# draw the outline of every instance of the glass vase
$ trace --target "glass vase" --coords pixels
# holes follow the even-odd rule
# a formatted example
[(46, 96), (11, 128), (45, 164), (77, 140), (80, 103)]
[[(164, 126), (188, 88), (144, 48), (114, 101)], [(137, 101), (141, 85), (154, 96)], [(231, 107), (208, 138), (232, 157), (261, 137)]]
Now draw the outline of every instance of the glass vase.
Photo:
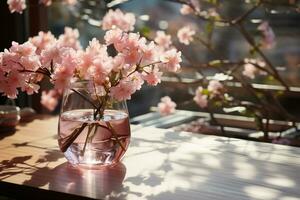
[(99, 88), (91, 88), (91, 83), (88, 81), (81, 81), (70, 84), (69, 89), (65, 90), (64, 93), (59, 120), (58, 133), (58, 141), (60, 148), (69, 162), (74, 165), (91, 168), (100, 167), (114, 164), (120, 161), (127, 149), (130, 141), (130, 127), (128, 111), (126, 101), (117, 101), (106, 95), (101, 92), (97, 94), (92, 91), (99, 91)]

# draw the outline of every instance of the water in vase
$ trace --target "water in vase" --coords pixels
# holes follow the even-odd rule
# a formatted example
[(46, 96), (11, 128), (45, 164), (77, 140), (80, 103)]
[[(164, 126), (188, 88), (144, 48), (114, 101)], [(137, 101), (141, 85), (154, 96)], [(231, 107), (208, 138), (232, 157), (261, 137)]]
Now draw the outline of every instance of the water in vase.
[(103, 120), (95, 121), (93, 117), (93, 109), (79, 109), (64, 112), (60, 114), (59, 129), (59, 145), (62, 150), (66, 148), (64, 153), (66, 157), (72, 164), (86, 166), (86, 167), (93, 166), (98, 166), (109, 165), (117, 162), (121, 159), (129, 145), (130, 137), (130, 128), (128, 114), (125, 112), (118, 110), (105, 110)]

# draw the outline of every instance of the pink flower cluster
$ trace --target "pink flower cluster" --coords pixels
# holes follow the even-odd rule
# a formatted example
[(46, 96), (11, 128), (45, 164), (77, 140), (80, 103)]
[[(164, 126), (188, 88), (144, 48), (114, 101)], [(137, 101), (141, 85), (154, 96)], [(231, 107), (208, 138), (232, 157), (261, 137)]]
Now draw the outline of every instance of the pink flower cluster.
[(171, 46), (172, 42), (171, 39), (171, 35), (166, 34), (164, 31), (158, 31), (157, 30), (156, 35), (155, 39), (154, 39), (157, 44), (165, 49), (167, 49)]
[(201, 108), (203, 108), (207, 107), (208, 103), (208, 95), (204, 94), (203, 93), (203, 86), (202, 88), (201, 86), (197, 88), (195, 95), (193, 99)]
[(26, 1), (24, 0), (7, 0), (7, 3), (9, 7), (10, 12), (12, 13), (17, 12), (22, 14), (23, 10), (26, 9)]
[(208, 85), (206, 90), (203, 87), (199, 86), (196, 91), (193, 99), (201, 108), (205, 108), (209, 105), (208, 104), (209, 99), (212, 99), (219, 96), (223, 93), (224, 87), (222, 83), (217, 80), (211, 80)]
[(48, 91), (43, 91), (41, 97), (41, 104), (50, 111), (54, 110), (56, 107), (58, 103), (58, 99), (60, 96), (60, 92), (59, 92), (56, 90), (50, 90)]
[(108, 30), (116, 28), (118, 28), (126, 32), (129, 31), (133, 31), (136, 20), (134, 14), (132, 13), (124, 13), (119, 9), (115, 9), (117, 10), (109, 10), (107, 14), (103, 17), (102, 24), (102, 29), (104, 30)]
[[(181, 54), (175, 48), (170, 46), (171, 42), (165, 43), (161, 46), (153, 41), (148, 41), (137, 33), (125, 32), (117, 27), (107, 31), (104, 37), (105, 44), (102, 44), (96, 39), (91, 40), (87, 48), (83, 50), (78, 40), (79, 36), (78, 30), (66, 27), (65, 33), (56, 38), (50, 33), (40, 32), (37, 36), (30, 38), (28, 42), (21, 44), (13, 43), (11, 48), (0, 53), (0, 93), (11, 98), (16, 98), (18, 93), (18, 88), (30, 94), (39, 90), (38, 82), (42, 80), (46, 75), (54, 85), (54, 90), (47, 92), (43, 92), (41, 102), (44, 105), (50, 110), (54, 109), (57, 103), (57, 98), (62, 91), (69, 86), (70, 81), (83, 80), (89, 80), (93, 83), (89, 85), (94, 89), (89, 89), (92, 98), (98, 95), (109, 95), (113, 98), (120, 101), (130, 99), (132, 94), (141, 89), (142, 85), (146, 82), (150, 85), (154, 86), (160, 83), (163, 71), (170, 71), (175, 72), (180, 68)], [(127, 24), (127, 29), (124, 24), (110, 19), (111, 26), (115, 22), (126, 30), (131, 30), (134, 23)], [(108, 55), (108, 46), (113, 46), (116, 52), (115, 56)], [(112, 19), (115, 12), (121, 15), (119, 11), (111, 11), (105, 16)], [(123, 18), (131, 18), (131, 15), (123, 14)]]
[(251, 63), (247, 63), (244, 65), (244, 69), (242, 73), (243, 75), (251, 79), (254, 79), (256, 74), (258, 71), (256, 67), (252, 64)]
[[(29, 72), (36, 71), (41, 67), (41, 63), (39, 57), (35, 54), (36, 48), (32, 43), (28, 42), (23, 44), (19, 44), (13, 41), (11, 48), (7, 50), (7, 49), (0, 53), (0, 92), (9, 97), (13, 99), (17, 97), (18, 92), (17, 88), (19, 88), (23, 91), (25, 91), (29, 94), (31, 94), (39, 89), (39, 86), (36, 84), (42, 79), (37, 75)], [(24, 73), (19, 73), (19, 71), (24, 71)]]
[[(166, 50), (162, 47), (152, 42), (147, 43), (147, 40), (136, 33), (126, 33), (119, 29), (114, 29), (107, 31), (104, 37), (107, 45), (113, 45), (118, 54), (113, 58), (108, 58), (107, 61), (111, 63), (110, 65), (106, 64), (106, 66), (111, 66), (110, 69), (113, 73), (117, 73), (126, 78), (120, 80), (118, 85), (111, 87), (111, 95), (118, 100), (130, 99), (131, 94), (140, 88), (145, 80), (150, 85), (157, 85), (160, 81), (162, 74), (161, 70), (176, 71), (180, 68), (181, 56), (181, 52), (179, 52), (175, 49), (170, 49)], [(104, 58), (108, 56), (101, 56)]]
[[(77, 33), (78, 31), (68, 28), (65, 29), (65, 34), (61, 35), (59, 39), (56, 39), (49, 31), (48, 33), (40, 32), (37, 36), (30, 38), (27, 42), (20, 44), (13, 42), (11, 47), (0, 53), (0, 93), (12, 99), (17, 98), (18, 88), (30, 95), (38, 91), (40, 87), (38, 83), (42, 80), (45, 75), (50, 77), (58, 90), (62, 91), (68, 84), (74, 74), (75, 67), (77, 66), (78, 60), (76, 49), (78, 40), (78, 35), (72, 33)], [(45, 103), (45, 100), (41, 101)]]
[(261, 68), (265, 67), (266, 63), (262, 61), (254, 59), (250, 59), (246, 58), (245, 60), (244, 58), (245, 65), (244, 63), (244, 68), (242, 72), (243, 75), (251, 79), (254, 79), (256, 75), (260, 72), (262, 72), (257, 68), (259, 67), (263, 67)]
[(176, 106), (177, 106), (175, 102), (173, 102), (169, 96), (166, 96), (161, 98), (161, 102), (159, 103), (158, 104), (158, 110), (160, 114), (164, 116), (167, 115), (174, 113), (175, 111)]
[[(10, 12), (12, 13), (16, 12), (21, 14), (24, 12), (22, 11), (26, 9), (26, 0), (7, 0), (7, 3), (9, 7)], [(52, 4), (52, 0), (39, 0), (40, 5), (41, 4), (44, 4), (46, 6), (50, 6)], [(68, 5), (75, 5), (77, 2), (77, 0), (63, 0), (64, 3)]]
[(196, 33), (196, 31), (192, 28), (189, 26), (186, 26), (182, 27), (182, 28), (178, 30), (177, 35), (177, 36), (179, 40), (179, 42), (184, 43), (182, 44), (188, 45), (193, 41), (193, 37)]
[(200, 5), (198, 0), (191, 0), (190, 2), (193, 7), (193, 8), (190, 6), (185, 4), (183, 5), (182, 6), (180, 10), (180, 13), (183, 15), (187, 15), (193, 13), (194, 11), (199, 12), (200, 12)]
[(264, 21), (259, 25), (257, 29), (262, 32), (262, 39), (261, 44), (263, 48), (270, 49), (275, 46), (275, 35), (272, 29), (267, 21)]

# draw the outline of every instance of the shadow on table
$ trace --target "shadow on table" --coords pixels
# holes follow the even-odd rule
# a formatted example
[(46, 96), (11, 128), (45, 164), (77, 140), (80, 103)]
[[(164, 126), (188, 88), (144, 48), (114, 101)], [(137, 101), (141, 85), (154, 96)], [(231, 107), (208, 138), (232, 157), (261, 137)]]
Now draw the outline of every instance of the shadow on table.
[[(132, 148), (137, 148), (131, 152), (126, 158), (139, 161), (139, 166), (138, 170), (142, 168), (143, 172), (133, 176), (130, 175), (134, 173), (129, 168), (127, 177), (123, 184), (125, 187), (130, 186), (129, 192), (126, 196), (128, 200), (134, 197), (137, 199), (158, 200), (163, 199), (199, 199), (204, 200), (213, 199), (217, 200), (226, 199), (234, 197), (239, 200), (262, 199), (267, 200), (276, 199), (280, 200), (291, 199), (299, 199), (300, 192), (299, 191), (299, 173), (300, 167), (294, 164), (278, 162), (282, 159), (293, 163), (293, 159), (299, 158), (289, 150), (269, 144), (249, 142), (231, 138), (215, 137), (210, 136), (192, 137), (192, 135), (182, 134), (176, 134), (171, 131), (167, 131), (162, 135), (156, 138), (155, 133), (151, 139), (146, 139), (142, 137), (136, 139)], [(133, 190), (142, 192), (134, 194)], [(149, 160), (153, 160), (152, 164)]]
[(5, 130), (1, 129), (3, 130), (0, 129), (0, 140), (6, 139), (5, 138), (13, 135), (18, 130), (15, 128), (7, 130)]
[(34, 162), (32, 159), (35, 158), (31, 155), (16, 157), (10, 160), (4, 160), (0, 162), (0, 181), (15, 176), (22, 178), (26, 175), (30, 178), (22, 182), (23, 185), (31, 186), (40, 188), (45, 187), (51, 190), (60, 192), (96, 198), (103, 198), (113, 192), (117, 193), (125, 190), (122, 185), (126, 172), (125, 164), (119, 163), (113, 166), (103, 168), (96, 170), (74, 167), (67, 162), (59, 165), (55, 168), (51, 168), (50, 165), (54, 163), (63, 157), (62, 152), (55, 150), (47, 150), (46, 154), (35, 160), (34, 164), (28, 164)]
[[(15, 133), (18, 129), (18, 127), (6, 127), (0, 126), (0, 140), (2, 140), (6, 138), (15, 134)], [(23, 127), (27, 125), (29, 123), (35, 120), (46, 120), (54, 117), (50, 115), (35, 115), (25, 120), (19, 122), (17, 126), (21, 126)]]

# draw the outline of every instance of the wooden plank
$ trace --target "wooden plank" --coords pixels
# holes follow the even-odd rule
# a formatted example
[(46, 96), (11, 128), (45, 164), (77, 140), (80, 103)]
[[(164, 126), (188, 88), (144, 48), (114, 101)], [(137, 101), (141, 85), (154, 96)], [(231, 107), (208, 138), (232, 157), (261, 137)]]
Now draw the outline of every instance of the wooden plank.
[(40, 119), (17, 127), (17, 131), (13, 134), (5, 136), (0, 136), (0, 183), (0, 194), (23, 199), (33, 197), (37, 199), (75, 199), (79, 197), (94, 199), (175, 199), (217, 199), (237, 199), (241, 200), (258, 199), (268, 199), (291, 200), (300, 199), (300, 149), (294, 147), (254, 142), (236, 139), (213, 136), (208, 136), (183, 132), (177, 132), (167, 129), (159, 129), (151, 127), (144, 127), (136, 125), (132, 126), (132, 141), (123, 161), (117, 165), (99, 170), (90, 170), (74, 168), (67, 164), (63, 154), (59, 151), (55, 137), (57, 129), (57, 117), (45, 119)]

